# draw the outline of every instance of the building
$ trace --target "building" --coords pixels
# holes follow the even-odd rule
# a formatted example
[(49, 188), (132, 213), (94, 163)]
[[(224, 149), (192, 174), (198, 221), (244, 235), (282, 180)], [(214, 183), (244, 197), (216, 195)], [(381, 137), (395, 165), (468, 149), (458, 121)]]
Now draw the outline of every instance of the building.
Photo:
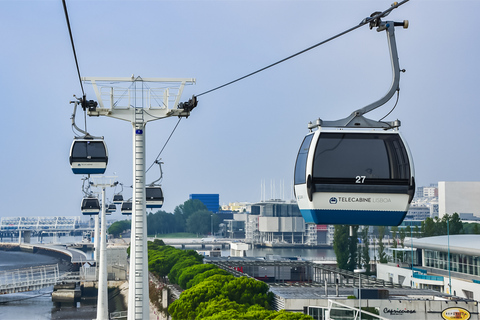
[(438, 183), (439, 218), (441, 218), (446, 214), (450, 215), (454, 213), (462, 214), (466, 213), (467, 214), (471, 213), (475, 216), (480, 217), (480, 182), (452, 182), (442, 181)]
[[(410, 263), (406, 264), (399, 263), (391, 264), (377, 264), (377, 278), (387, 280), (405, 286), (422, 289), (431, 289), (458, 297), (467, 299), (480, 300), (480, 248), (478, 244), (480, 243), (480, 235), (452, 235), (450, 236), (442, 236), (414, 239), (411, 242), (412, 250), (416, 251), (413, 268)], [(408, 239), (405, 243), (411, 243)], [(405, 247), (406, 252), (410, 251)], [(410, 258), (405, 261), (409, 262)]]
[(314, 245), (331, 246), (333, 239), (333, 227), (324, 225), (319, 226), (313, 225), (307, 225), (300, 212), (298, 206), (295, 202), (288, 202), (276, 199), (252, 204), (249, 206), (250, 212), (244, 215), (245, 227), (245, 242), (258, 245), (277, 246), (306, 245)]
[(417, 191), (415, 196), (418, 198), (434, 198), (438, 197), (438, 185), (436, 184), (432, 184), (428, 187), (417, 187)]
[(429, 217), (431, 217), (431, 212), (430, 208), (426, 206), (423, 206), (411, 205), (406, 215), (405, 220), (418, 220), (422, 221)]
[(227, 205), (222, 205), (221, 207), (222, 211), (242, 212), (246, 212), (249, 204), (244, 202), (232, 202), (234, 203), (230, 203)]
[(218, 212), (220, 207), (219, 202), (219, 194), (190, 194), (188, 199), (194, 200), (196, 199), (201, 201), (207, 208), (210, 212), (216, 213)]

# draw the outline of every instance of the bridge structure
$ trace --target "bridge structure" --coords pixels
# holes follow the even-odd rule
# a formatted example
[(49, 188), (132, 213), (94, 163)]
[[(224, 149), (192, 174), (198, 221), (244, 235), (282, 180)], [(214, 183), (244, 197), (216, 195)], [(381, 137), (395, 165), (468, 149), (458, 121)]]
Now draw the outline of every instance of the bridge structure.
[(64, 217), (62, 216), (57, 216), (53, 217), (0, 217), (0, 242), (5, 238), (11, 237), (12, 239), (18, 237), (18, 241), (22, 243), (22, 238), (25, 243), (29, 243), (31, 236), (36, 236), (40, 238), (47, 236), (80, 235), (85, 232), (91, 232), (95, 229), (90, 220), (84, 220), (79, 216)]
[(0, 271), (0, 295), (6, 294), (23, 292), (39, 290), (43, 288), (53, 286), (60, 283), (79, 282), (80, 280), (78, 273), (66, 273), (60, 274), (58, 263), (53, 265), (38, 266), (27, 268), (11, 270)]
[(82, 226), (82, 222), (81, 217), (77, 216), (71, 217), (66, 217), (57, 216), (53, 217), (0, 217), (0, 231), (16, 231), (20, 230), (41, 231), (57, 231), (74, 230), (78, 229)]

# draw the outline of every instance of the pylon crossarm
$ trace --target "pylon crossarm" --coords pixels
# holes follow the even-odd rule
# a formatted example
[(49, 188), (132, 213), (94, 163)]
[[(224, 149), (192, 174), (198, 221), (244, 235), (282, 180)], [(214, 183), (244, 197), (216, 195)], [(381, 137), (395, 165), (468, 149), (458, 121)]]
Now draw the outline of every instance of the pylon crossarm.
[(143, 78), (133, 76), (129, 78), (82, 77), (82, 81), (91, 83), (97, 99), (99, 108), (89, 108), (88, 113), (89, 116), (106, 116), (132, 122), (138, 109), (143, 109), (144, 113), (144, 122), (147, 122), (172, 116), (189, 117), (191, 109), (184, 108), (180, 101), (185, 85), (195, 83), (195, 79), (191, 78)]

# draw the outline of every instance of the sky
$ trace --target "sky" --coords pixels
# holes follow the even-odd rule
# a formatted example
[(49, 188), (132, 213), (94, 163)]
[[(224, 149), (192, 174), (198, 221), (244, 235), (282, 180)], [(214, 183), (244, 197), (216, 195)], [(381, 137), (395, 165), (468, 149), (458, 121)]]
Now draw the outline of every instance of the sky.
[[(264, 198), (292, 199), (293, 170), (297, 153), (304, 136), (308, 133), (307, 123), (316, 119), (333, 120), (344, 118), (353, 111), (381, 98), (388, 90), (392, 77), (385, 32), (380, 33), (365, 26), (348, 34), (244, 80), (199, 97), (198, 105), (189, 118), (181, 121), (161, 155), (163, 172), (162, 186), (165, 197), (164, 211), (171, 212), (195, 193), (219, 193), (221, 205), (233, 202), (257, 202)], [(340, 0), (330, 1), (207, 1), (104, 1), (66, 0), (81, 77), (116, 77), (195, 78), (197, 84), (185, 87), (182, 101), (250, 73), (311, 46), (356, 25), (373, 12), (386, 10), (393, 1)], [(71, 126), (72, 98), (82, 94), (61, 0), (37, 1), (0, 0), (0, 83), (3, 137), (0, 141), (0, 189), (5, 203), (0, 207), (0, 217), (27, 216), (80, 216), (82, 176), (72, 174), (68, 160), (70, 146), (74, 136)], [(417, 186), (428, 186), (439, 181), (480, 181), (478, 166), (480, 159), (478, 125), (479, 42), (476, 25), (480, 1), (442, 1), (412, 0), (390, 13), (386, 20), (410, 21), (409, 29), (395, 28), (400, 65), (406, 72), (401, 74), (399, 103), (386, 120), (402, 120), (401, 132), (406, 139), (414, 158)], [(126, 186), (132, 186), (132, 129), (128, 122), (102, 117), (88, 117), (87, 122), (90, 134), (104, 136), (110, 153), (106, 175), (114, 176)], [(154, 161), (179, 119), (172, 117), (147, 123), (147, 167)], [(384, 106), (368, 114), (368, 118), (379, 119), (389, 112), (395, 103), (394, 98)], [(86, 98), (96, 100), (91, 84), (85, 84)], [(147, 175), (147, 183), (158, 178), (158, 169), (152, 168)], [(124, 197), (131, 197), (132, 188), (125, 188)], [(112, 199), (113, 189), (108, 189), (106, 197)], [(84, 125), (81, 114), (76, 124)], [(262, 197), (262, 180), (266, 191)]]

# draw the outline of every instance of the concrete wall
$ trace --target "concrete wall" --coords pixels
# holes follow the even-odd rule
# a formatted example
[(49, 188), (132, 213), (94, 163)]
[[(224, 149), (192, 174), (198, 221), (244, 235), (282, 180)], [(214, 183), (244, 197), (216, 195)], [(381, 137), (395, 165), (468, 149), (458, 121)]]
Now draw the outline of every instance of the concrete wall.
[(305, 223), (303, 217), (263, 217), (258, 217), (259, 221), (259, 231), (262, 232), (305, 232)]
[(459, 213), (473, 213), (475, 216), (480, 217), (480, 182), (451, 182), (441, 181), (438, 183), (439, 205), (439, 218), (443, 217), (443, 215), (448, 214), (450, 215), (456, 212)]
[(260, 216), (259, 219), (259, 231), (262, 232), (278, 232), (279, 230), (279, 218), (275, 217), (264, 217)]

